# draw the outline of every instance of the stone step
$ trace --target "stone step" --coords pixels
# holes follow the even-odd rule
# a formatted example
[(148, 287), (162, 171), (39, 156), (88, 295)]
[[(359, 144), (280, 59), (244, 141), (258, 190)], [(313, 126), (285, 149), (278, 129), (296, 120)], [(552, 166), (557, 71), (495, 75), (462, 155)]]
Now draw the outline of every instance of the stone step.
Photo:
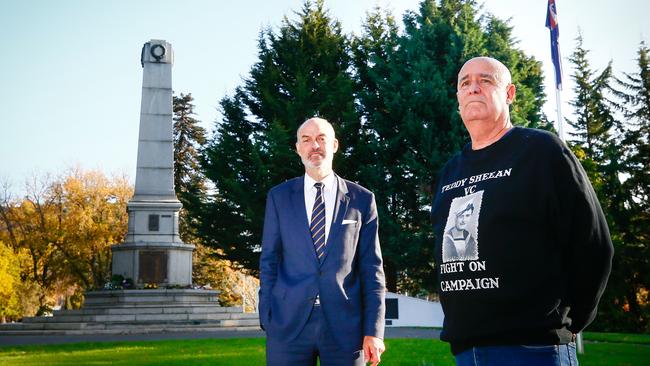
[(171, 325), (159, 326), (136, 327), (117, 329), (94, 329), (90, 330), (86, 329), (70, 330), (0, 330), (0, 335), (21, 336), (59, 335), (74, 335), (107, 334), (147, 334), (167, 332), (186, 332), (190, 331), (203, 332), (226, 332), (239, 331), (243, 332), (258, 331), (262, 330), (257, 326), (218, 327), (210, 326), (190, 328), (184, 327), (178, 327)]
[(97, 308), (87, 309), (87, 308), (75, 310), (58, 310), (53, 313), (54, 317), (67, 316), (111, 315), (136, 314), (232, 314), (243, 313), (242, 307), (223, 307), (212, 305), (190, 306), (151, 306), (123, 307), (114, 308), (110, 307)]
[(96, 305), (89, 308), (84, 304), (84, 310), (107, 309), (120, 309), (143, 308), (153, 308), (157, 307), (170, 308), (176, 307), (180, 308), (195, 307), (200, 308), (204, 307), (217, 308), (223, 308), (222, 312), (242, 312), (242, 307), (222, 307), (216, 303), (180, 303), (158, 302), (152, 303), (124, 303), (112, 304)]
[[(93, 308), (102, 308), (129, 307), (139, 307), (162, 306), (176, 306), (180, 307), (189, 306), (220, 306), (218, 301), (202, 302), (196, 302), (188, 301), (184, 302), (166, 301), (145, 301), (147, 302), (128, 301), (123, 299), (118, 301), (109, 303), (97, 303), (91, 304)], [(84, 308), (89, 305), (85, 302), (84, 302)]]
[(118, 304), (168, 304), (177, 303), (179, 304), (218, 303), (218, 291), (206, 290), (180, 289), (150, 289), (148, 290), (123, 290), (101, 291), (90, 291), (85, 293), (84, 308), (90, 308), (100, 306), (114, 306)]
[(76, 330), (85, 329), (87, 324), (85, 323), (48, 323), (42, 322), (40, 323), (18, 323), (4, 324), (0, 325), (0, 334), (5, 334), (5, 331), (32, 330)]
[(25, 318), (22, 323), (49, 323), (94, 322), (111, 322), (166, 321), (181, 321), (185, 320), (190, 321), (199, 320), (258, 319), (257, 313), (160, 313), (138, 313), (120, 314), (64, 315), (56, 314), (50, 317), (39, 317)]
[[(225, 320), (199, 320), (187, 322), (171, 322), (164, 322), (154, 321), (148, 322), (144, 321), (138, 322), (119, 322), (104, 323), (102, 329), (127, 329), (135, 327), (145, 327), (154, 329), (158, 327), (170, 327), (189, 330), (205, 328), (225, 328), (248, 327), (259, 327), (259, 319), (227, 319)], [(89, 329), (87, 326), (85, 329)]]
[(214, 329), (219, 328), (229, 328), (250, 327), (255, 328), (259, 327), (259, 322), (256, 317), (255, 319), (230, 319), (218, 320), (208, 319), (186, 320), (182, 321), (178, 320), (170, 320), (166, 321), (154, 320), (126, 321), (98, 322), (53, 322), (31, 323), (13, 323), (0, 325), (0, 334), (7, 335), (7, 332), (18, 331), (22, 332), (27, 331), (47, 330), (48, 331), (62, 331), (75, 330), (91, 332), (105, 330), (125, 330), (134, 329), (151, 330), (172, 328), (177, 329), (184, 329), (188, 331), (206, 328)]

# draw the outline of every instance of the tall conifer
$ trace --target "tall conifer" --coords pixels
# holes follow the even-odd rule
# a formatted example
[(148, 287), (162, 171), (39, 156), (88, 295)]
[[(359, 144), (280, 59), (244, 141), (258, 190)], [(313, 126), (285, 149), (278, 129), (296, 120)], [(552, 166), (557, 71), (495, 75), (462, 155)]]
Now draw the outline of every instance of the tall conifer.
[(638, 48), (637, 71), (632, 73), (624, 73), (624, 77), (615, 81), (617, 86), (613, 90), (619, 101), (618, 105), (625, 118), (623, 140), (616, 159), (621, 161), (624, 179), (622, 187), (625, 197), (621, 210), (614, 212), (622, 244), (617, 250), (612, 277), (605, 296), (609, 303), (609, 309), (605, 309), (603, 317), (608, 330), (647, 332), (650, 328), (650, 304), (647, 293), (650, 288), (650, 216), (650, 66), (647, 46), (642, 42)]
[(512, 117), (515, 124), (537, 127), (544, 125), (545, 119), (541, 111), (544, 100), (541, 64), (517, 49), (511, 35), (511, 27), (489, 14), (481, 17), (476, 1), (448, 0), (437, 1), (428, 0), (421, 2), (419, 12), (407, 12), (404, 17), (404, 32), (399, 34), (392, 18), (375, 11), (368, 16), (362, 36), (355, 42), (355, 63), (359, 85), (359, 100), (369, 143), (369, 152), (373, 157), (373, 167), (361, 168), (369, 188), (376, 194), (380, 216), (380, 234), (389, 290), (412, 293), (431, 293), (436, 289), (433, 266), (433, 235), (429, 218), (429, 211), (438, 172), (446, 161), (468, 141), (468, 136), (457, 111), (456, 92), (457, 73), (464, 62), (471, 57), (485, 55), (500, 59), (512, 70), (513, 81), (518, 87), (518, 99), (512, 111)]
[(350, 72), (351, 64), (349, 39), (342, 33), (340, 23), (330, 17), (324, 7), (323, 0), (314, 2), (306, 1), (295, 21), (285, 17), (279, 30), (266, 29), (262, 31), (258, 43), (258, 60), (251, 69), (250, 75), (232, 97), (227, 97), (221, 100), (222, 120), (217, 123), (215, 135), (205, 150), (204, 172), (215, 187), (215, 193), (205, 211), (201, 232), (212, 246), (223, 249), (228, 257), (253, 270), (258, 268), (266, 193), (271, 187), (291, 178), (305, 173), (295, 152), (296, 130), (305, 119), (315, 116), (323, 117), (333, 124), (340, 143), (339, 153), (335, 156), (334, 167), (336, 172), (347, 179), (358, 180), (358, 168), (355, 164), (361, 125), (355, 104), (355, 85)]
[(197, 221), (191, 213), (200, 210), (202, 200), (206, 193), (204, 178), (199, 166), (200, 158), (200, 149), (206, 142), (205, 129), (199, 125), (199, 121), (195, 117), (193, 99), (192, 94), (182, 94), (173, 97), (173, 115), (174, 165), (174, 185), (177, 196), (183, 205), (180, 214), (180, 234), (183, 239), (189, 242), (195, 242)]

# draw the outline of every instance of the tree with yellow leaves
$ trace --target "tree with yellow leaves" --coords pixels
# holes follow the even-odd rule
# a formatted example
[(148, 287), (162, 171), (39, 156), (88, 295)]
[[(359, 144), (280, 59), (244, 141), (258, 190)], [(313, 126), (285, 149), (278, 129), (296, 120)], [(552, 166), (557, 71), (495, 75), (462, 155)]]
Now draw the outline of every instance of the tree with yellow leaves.
[(20, 266), (13, 249), (7, 246), (0, 240), (0, 322), (4, 323), (9, 318), (14, 318), (20, 315), (19, 302), (19, 298), (16, 290), (20, 282)]
[(84, 290), (102, 286), (110, 277), (111, 254), (110, 245), (123, 241), (127, 228), (126, 204), (132, 193), (132, 187), (125, 177), (108, 178), (102, 172), (73, 169), (59, 179), (35, 178), (25, 187), (26, 195), (21, 199), (13, 199), (6, 186), (0, 197), (0, 239), (14, 250), (13, 258), (20, 252), (19, 260), (23, 291), (21, 295), (21, 316), (33, 315), (29, 309), (30, 299), (34, 293), (38, 293), (38, 308), (36, 315), (48, 313), (57, 300), (79, 294)]

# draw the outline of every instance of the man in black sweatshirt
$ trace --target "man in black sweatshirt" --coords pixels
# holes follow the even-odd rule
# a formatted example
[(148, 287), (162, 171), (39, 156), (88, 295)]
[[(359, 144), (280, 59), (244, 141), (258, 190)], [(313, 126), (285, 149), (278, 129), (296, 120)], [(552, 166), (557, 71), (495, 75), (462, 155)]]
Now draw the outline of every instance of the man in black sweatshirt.
[(457, 88), (460, 115), (472, 141), (441, 170), (431, 212), (436, 238), (436, 258), (440, 297), (445, 315), (441, 339), (450, 343), (458, 365), (577, 365), (574, 337), (593, 320), (610, 272), (613, 248), (605, 218), (592, 186), (580, 164), (564, 143), (553, 134), (544, 131), (511, 126), (509, 107), (516, 97), (509, 70), (500, 61), (485, 57), (477, 57), (466, 62), (459, 72)]

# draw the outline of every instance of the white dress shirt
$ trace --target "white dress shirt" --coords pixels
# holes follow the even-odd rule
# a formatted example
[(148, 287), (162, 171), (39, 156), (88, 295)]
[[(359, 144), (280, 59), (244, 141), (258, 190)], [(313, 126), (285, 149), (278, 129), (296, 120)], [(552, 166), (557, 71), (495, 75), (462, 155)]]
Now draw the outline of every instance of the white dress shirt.
[[(337, 178), (335, 174), (331, 173), (322, 180), (323, 185), (323, 197), (325, 204), (325, 243), (327, 241), (332, 221), (334, 208), (338, 186), (337, 182)], [(317, 189), (313, 185), (318, 182), (305, 173), (304, 184), (304, 189), (305, 207), (309, 225), (311, 225), (311, 219), (313, 206), (316, 198)]]

